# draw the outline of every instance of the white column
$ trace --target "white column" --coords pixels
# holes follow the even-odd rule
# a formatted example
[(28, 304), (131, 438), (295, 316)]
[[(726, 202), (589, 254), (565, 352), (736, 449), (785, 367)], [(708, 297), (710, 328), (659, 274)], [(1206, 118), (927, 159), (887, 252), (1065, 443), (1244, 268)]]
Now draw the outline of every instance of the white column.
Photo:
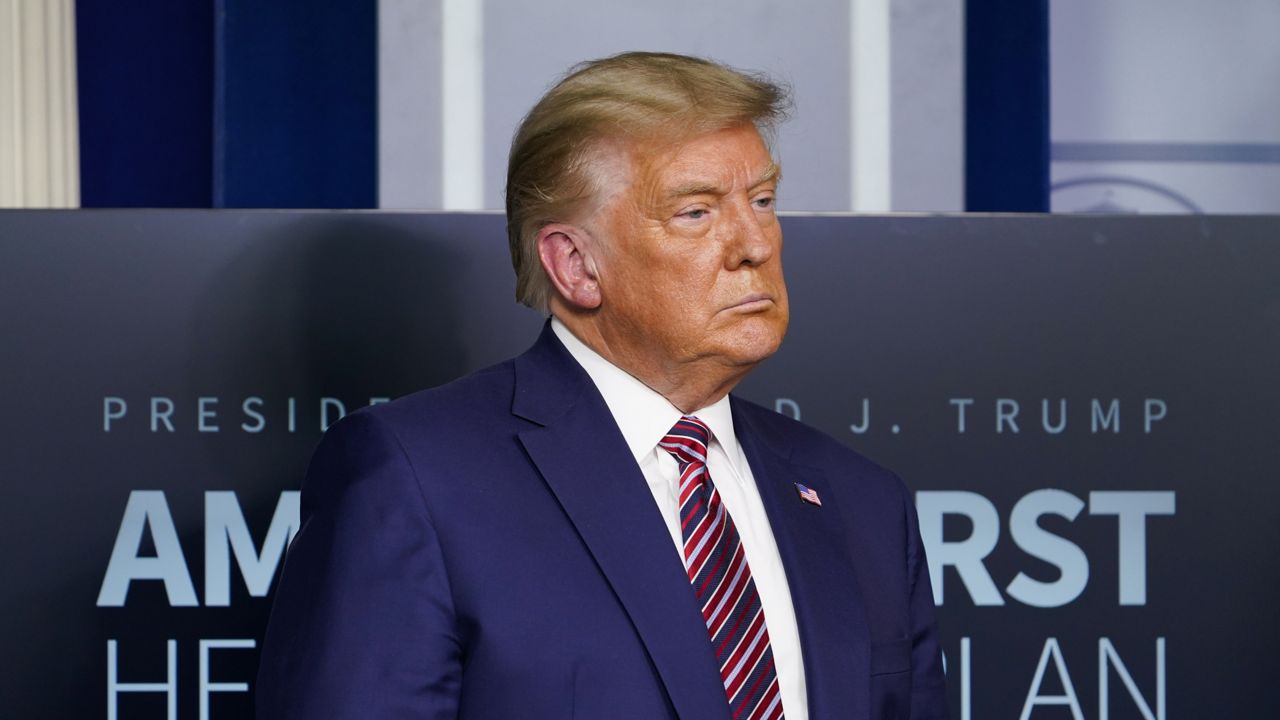
[(75, 60), (75, 27), (74, 0), (0, 0), (0, 207), (77, 207), (79, 203), (79, 158)]
[(439, 3), (419, 0), (378, 0), (378, 171), (379, 207), (386, 209), (439, 209), (442, 201), (441, 159), (443, 114), (441, 110), (442, 57)]
[(855, 212), (888, 212), (891, 208), (891, 149), (890, 0), (851, 0), (850, 12), (851, 146), (851, 209)]
[(484, 134), (483, 113), (483, 3), (479, 0), (442, 0), (443, 81), (442, 85), (443, 139), (443, 171), (442, 186), (443, 206), (445, 210), (484, 210), (483, 147)]

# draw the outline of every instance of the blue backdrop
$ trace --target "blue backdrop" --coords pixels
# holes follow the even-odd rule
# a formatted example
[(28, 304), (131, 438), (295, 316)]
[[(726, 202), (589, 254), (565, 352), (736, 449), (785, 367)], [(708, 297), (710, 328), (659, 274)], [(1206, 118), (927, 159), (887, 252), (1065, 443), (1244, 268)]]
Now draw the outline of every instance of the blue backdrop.
[[(812, 217), (783, 218), (794, 323), (782, 350), (742, 384), (740, 393), (815, 425), (900, 473), (915, 491), (937, 591), (954, 718), (1276, 717), (1279, 713), (1276, 605), (1280, 600), (1280, 454), (1275, 413), (1280, 404), (1280, 217)], [(542, 318), (516, 305), (500, 215), (202, 211), (0, 211), (0, 383), (7, 405), (0, 417), (0, 473), (9, 500), (0, 506), (4, 713), (19, 717), (200, 717), (249, 718), (258, 648), (284, 543), (296, 526), (296, 488), (323, 426), (355, 407), (442, 382), (520, 351), (535, 337)]]

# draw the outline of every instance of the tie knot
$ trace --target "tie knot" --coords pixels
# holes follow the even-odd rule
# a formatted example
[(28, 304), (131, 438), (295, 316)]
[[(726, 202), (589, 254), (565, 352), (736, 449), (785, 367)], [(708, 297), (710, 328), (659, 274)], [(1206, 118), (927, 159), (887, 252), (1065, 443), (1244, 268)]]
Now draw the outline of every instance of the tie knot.
[(684, 416), (676, 423), (660, 443), (661, 447), (668, 451), (677, 461), (681, 466), (691, 463), (705, 463), (710, 436), (710, 431), (707, 425), (695, 417), (689, 416)]

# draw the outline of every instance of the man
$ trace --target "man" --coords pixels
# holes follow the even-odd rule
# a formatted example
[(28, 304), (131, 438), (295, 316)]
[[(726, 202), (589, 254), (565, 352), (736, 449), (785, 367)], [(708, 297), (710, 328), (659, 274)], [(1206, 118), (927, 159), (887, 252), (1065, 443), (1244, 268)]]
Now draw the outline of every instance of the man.
[(778, 348), (789, 321), (774, 197), (781, 173), (761, 137), (781, 115), (785, 96), (775, 85), (712, 63), (675, 55), (630, 53), (583, 65), (549, 92), (526, 117), (513, 143), (507, 184), (508, 224), (519, 299), (553, 316), (528, 353), (445, 386), (352, 414), (329, 431), (313, 459), (303, 490), (302, 524), (288, 555), (266, 641), (257, 692), (262, 718), (942, 718), (946, 711), (928, 574), (909, 494), (897, 478), (822, 434), (727, 394), (744, 375)]

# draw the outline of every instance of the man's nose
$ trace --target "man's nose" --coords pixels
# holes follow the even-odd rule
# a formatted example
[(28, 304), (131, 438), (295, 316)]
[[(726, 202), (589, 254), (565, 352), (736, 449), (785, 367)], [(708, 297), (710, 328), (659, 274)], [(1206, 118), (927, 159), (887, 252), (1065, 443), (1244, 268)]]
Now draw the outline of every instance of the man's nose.
[(730, 242), (726, 259), (729, 270), (745, 265), (757, 266), (769, 260), (777, 250), (779, 234), (776, 224), (776, 220), (771, 214), (763, 215), (757, 211), (749, 201), (734, 203), (731, 212)]

